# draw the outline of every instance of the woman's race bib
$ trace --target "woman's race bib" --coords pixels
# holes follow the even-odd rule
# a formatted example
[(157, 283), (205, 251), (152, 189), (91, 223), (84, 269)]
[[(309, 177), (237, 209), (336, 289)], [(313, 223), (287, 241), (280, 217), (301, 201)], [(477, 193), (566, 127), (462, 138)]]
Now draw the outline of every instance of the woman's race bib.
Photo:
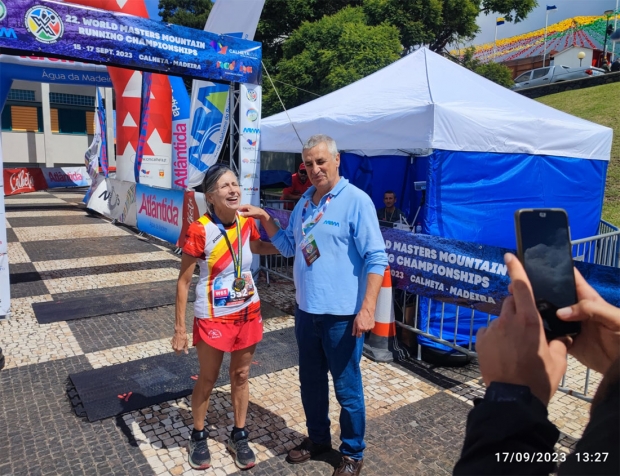
[(240, 275), (244, 282), (244, 287), (239, 290), (235, 290), (235, 275), (231, 274), (225, 278), (219, 277), (216, 278), (213, 286), (212, 298), (213, 306), (218, 307), (233, 306), (241, 304), (252, 298), (255, 292), (255, 286), (251, 272), (245, 272)]

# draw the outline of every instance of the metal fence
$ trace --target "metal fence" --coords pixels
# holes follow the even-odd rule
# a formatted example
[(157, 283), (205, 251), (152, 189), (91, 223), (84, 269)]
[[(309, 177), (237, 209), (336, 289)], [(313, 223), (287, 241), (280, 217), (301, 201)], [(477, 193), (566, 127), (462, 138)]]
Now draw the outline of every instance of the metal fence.
[(572, 241), (572, 249), (574, 260), (614, 267), (620, 267), (620, 230), (616, 227), (602, 220), (599, 227), (599, 234), (595, 236)]
[[(476, 312), (472, 308), (455, 305), (450, 305), (450, 320), (454, 311), (454, 327), (449, 331), (444, 331), (445, 302), (426, 298), (428, 303), (426, 325), (421, 328), (420, 301), (422, 296), (395, 289), (394, 294), (394, 304), (397, 318), (396, 325), (401, 328), (472, 357), (477, 357), (474, 340), (475, 334), (474, 317)], [(591, 263), (617, 267), (620, 266), (620, 230), (609, 223), (601, 222), (598, 236), (572, 241), (574, 259)], [(584, 400), (591, 401), (591, 385), (600, 381), (601, 376), (573, 360), (560, 385), (559, 390)], [(266, 275), (266, 279), (269, 284), (271, 274), (293, 282), (293, 258), (286, 258), (280, 255), (261, 256), (261, 269)], [(457, 335), (458, 323), (463, 320), (469, 320), (469, 335), (466, 343), (457, 344)], [(431, 316), (434, 322), (439, 321), (439, 335), (430, 333)], [(440, 316), (432, 315), (433, 303), (438, 303), (441, 307)], [(421, 346), (416, 344), (417, 352), (416, 358), (421, 361)], [(487, 313), (486, 327), (495, 316)]]

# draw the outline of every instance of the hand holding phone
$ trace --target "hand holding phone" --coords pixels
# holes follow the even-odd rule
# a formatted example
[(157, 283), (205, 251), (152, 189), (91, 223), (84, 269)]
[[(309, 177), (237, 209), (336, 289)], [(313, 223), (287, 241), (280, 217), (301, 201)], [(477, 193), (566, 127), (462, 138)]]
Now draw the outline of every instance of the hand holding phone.
[(524, 267), (531, 284), (537, 307), (542, 319), (547, 339), (568, 335), (573, 336), (580, 332), (581, 326), (580, 322), (568, 322), (560, 320), (556, 314), (557, 310), (577, 303), (577, 297), (572, 258), (568, 218), (566, 212), (561, 209), (522, 209), (515, 212), (515, 220), (518, 257)]

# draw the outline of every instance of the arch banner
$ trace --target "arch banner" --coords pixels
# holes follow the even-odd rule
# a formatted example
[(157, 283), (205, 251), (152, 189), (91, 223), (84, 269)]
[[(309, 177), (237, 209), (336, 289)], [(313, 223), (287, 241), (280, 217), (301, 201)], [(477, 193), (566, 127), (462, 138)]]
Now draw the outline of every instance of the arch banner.
[(37, 52), (41, 55), (51, 55), (57, 58), (68, 58), (166, 74), (191, 76), (204, 79), (259, 84), (261, 77), (261, 43), (202, 31), (128, 15), (71, 4), (45, 0), (12, 0), (6, 7), (6, 16), (3, 20), (3, 26), (10, 34), (0, 35), (0, 47), (17, 52)]

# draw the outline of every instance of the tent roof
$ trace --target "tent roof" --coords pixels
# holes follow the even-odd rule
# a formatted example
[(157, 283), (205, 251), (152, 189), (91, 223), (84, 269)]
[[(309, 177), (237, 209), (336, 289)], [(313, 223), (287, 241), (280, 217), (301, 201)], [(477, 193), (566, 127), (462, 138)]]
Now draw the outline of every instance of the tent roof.
[(289, 120), (289, 115), (302, 142), (315, 134), (324, 133), (334, 138), (340, 150), (354, 151), (370, 156), (378, 155), (419, 153), (420, 149), (439, 149), (457, 151), (515, 153), (609, 160), (613, 133), (611, 129), (561, 112), (502, 87), (426, 49), (422, 48), (365, 78), (327, 95), (282, 113), (263, 119), (261, 125), (260, 150), (276, 152), (301, 152), (302, 145)]

